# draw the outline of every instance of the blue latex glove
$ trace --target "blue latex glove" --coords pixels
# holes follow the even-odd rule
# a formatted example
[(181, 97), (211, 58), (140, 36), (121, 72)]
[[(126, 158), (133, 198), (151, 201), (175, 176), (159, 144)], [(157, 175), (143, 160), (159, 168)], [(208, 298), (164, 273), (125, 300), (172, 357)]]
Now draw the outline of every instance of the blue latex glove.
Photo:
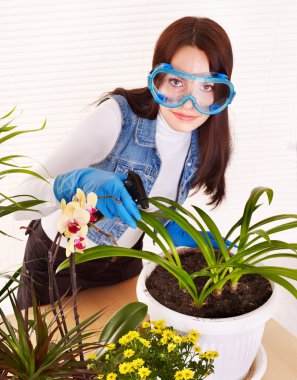
[[(136, 204), (124, 186), (123, 181), (127, 180), (127, 175), (123, 173), (110, 172), (95, 168), (85, 168), (58, 175), (54, 182), (54, 193), (56, 198), (60, 201), (64, 198), (68, 203), (76, 193), (77, 188), (82, 189), (86, 195), (91, 192), (95, 192), (98, 197), (96, 208), (107, 218), (113, 218), (117, 216), (121, 218), (124, 223), (128, 224), (131, 228), (136, 228), (136, 224), (135, 219), (140, 221), (141, 217)], [(111, 195), (122, 202), (118, 204), (114, 198), (103, 198)]]
[[(190, 235), (179, 226), (179, 225), (172, 221), (170, 221), (165, 227), (167, 231), (172, 239), (176, 247), (180, 246), (184, 246), (196, 248), (198, 247), (197, 244)], [(207, 231), (206, 232), (209, 238), (214, 249), (219, 249), (219, 247), (211, 232)], [(225, 243), (227, 247), (231, 245), (231, 241), (227, 240)], [(198, 231), (202, 236), (204, 235), (202, 231)]]

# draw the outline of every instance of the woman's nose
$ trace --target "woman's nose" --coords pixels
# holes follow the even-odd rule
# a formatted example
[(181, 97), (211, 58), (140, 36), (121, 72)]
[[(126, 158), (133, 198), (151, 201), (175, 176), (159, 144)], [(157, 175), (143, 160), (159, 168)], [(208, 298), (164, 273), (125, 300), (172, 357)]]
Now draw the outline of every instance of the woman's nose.
[(194, 105), (191, 99), (187, 100), (182, 106), (182, 108), (190, 110), (194, 108)]

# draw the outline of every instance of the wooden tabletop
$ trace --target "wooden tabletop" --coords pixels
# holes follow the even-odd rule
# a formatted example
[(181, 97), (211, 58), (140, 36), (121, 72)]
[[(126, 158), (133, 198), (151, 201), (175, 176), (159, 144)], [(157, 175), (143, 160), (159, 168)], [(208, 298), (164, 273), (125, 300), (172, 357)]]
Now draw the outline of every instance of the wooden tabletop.
[[(262, 380), (297, 380), (297, 339), (274, 320), (270, 320), (267, 324), (264, 332), (263, 345), (267, 355), (268, 362), (268, 366), (265, 374)], [(130, 302), (137, 300), (135, 291), (137, 278), (136, 277), (119, 284), (98, 288), (91, 289), (81, 292), (78, 296), (79, 312), (81, 321), (102, 308), (107, 306), (108, 310), (104, 314), (93, 326), (99, 330), (104, 324), (107, 319), (121, 307)]]

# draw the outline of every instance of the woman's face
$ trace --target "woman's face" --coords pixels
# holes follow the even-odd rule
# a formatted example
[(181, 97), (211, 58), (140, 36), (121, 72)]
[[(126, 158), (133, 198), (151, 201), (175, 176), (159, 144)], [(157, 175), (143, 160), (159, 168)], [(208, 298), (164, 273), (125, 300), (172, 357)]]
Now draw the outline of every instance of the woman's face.
[[(209, 115), (205, 115), (198, 112), (190, 99), (181, 106), (176, 108), (170, 108), (160, 105), (160, 111), (162, 115), (171, 128), (177, 131), (184, 132), (190, 132), (199, 127), (208, 119)], [(208, 58), (204, 52), (196, 47), (188, 46), (184, 46), (175, 53), (170, 63), (178, 70), (191, 74), (210, 72)]]

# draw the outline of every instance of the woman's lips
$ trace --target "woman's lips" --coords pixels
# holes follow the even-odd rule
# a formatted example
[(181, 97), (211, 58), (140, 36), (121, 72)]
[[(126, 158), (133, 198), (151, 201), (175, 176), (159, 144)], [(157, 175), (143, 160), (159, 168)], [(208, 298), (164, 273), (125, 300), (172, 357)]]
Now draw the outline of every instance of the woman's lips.
[(185, 120), (189, 120), (187, 121), (193, 120), (197, 118), (197, 116), (193, 116), (181, 113), (173, 112), (173, 113), (178, 119)]

